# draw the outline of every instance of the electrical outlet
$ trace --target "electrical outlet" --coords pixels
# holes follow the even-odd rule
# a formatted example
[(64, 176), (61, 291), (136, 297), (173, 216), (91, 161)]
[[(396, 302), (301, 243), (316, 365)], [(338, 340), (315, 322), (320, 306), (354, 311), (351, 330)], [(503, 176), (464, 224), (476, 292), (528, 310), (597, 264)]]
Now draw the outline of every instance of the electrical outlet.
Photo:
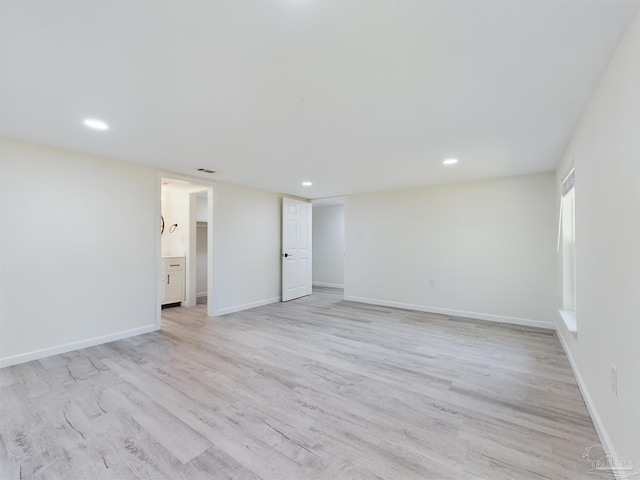
[(611, 365), (611, 388), (612, 392), (616, 395), (618, 394), (618, 380), (617, 369), (615, 366)]

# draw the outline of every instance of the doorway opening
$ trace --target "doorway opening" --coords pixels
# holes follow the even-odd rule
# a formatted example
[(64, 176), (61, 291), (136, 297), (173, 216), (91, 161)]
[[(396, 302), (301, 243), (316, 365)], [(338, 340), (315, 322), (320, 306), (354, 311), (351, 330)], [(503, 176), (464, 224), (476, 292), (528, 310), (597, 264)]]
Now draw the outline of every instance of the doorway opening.
[(213, 270), (213, 206), (214, 184), (185, 177), (167, 176), (160, 176), (160, 213), (161, 217), (160, 240), (159, 310), (158, 321), (159, 327), (161, 322), (161, 310), (180, 306), (187, 307), (203, 306), (209, 316), (213, 316), (214, 307)]
[[(197, 216), (196, 223), (196, 303), (199, 305), (207, 305), (208, 301), (208, 271), (207, 267), (208, 261), (208, 221), (200, 220)], [(203, 197), (198, 193), (198, 204), (202, 201), (207, 202), (206, 193)]]
[(312, 285), (315, 290), (327, 290), (344, 295), (346, 261), (345, 221), (346, 197), (334, 197), (330, 198), (313, 200), (313, 263), (313, 276)]

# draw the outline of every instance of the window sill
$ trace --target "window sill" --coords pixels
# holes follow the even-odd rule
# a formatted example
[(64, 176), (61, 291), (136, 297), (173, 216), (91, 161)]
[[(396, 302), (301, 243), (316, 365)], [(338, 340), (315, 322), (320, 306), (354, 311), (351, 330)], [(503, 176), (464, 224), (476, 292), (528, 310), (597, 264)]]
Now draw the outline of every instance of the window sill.
[(559, 313), (565, 325), (569, 331), (575, 334), (577, 331), (576, 311), (560, 310), (559, 309)]

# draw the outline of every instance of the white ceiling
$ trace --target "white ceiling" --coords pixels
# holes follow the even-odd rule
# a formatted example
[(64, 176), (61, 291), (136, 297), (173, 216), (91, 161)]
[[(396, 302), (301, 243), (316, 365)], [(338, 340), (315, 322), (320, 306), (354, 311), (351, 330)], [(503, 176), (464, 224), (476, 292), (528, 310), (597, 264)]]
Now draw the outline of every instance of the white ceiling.
[[(0, 135), (146, 165), (181, 173), (311, 198), (554, 170), (572, 131), (638, 4), (638, 0), (286, 0), (52, 1), (0, 0)], [(85, 117), (97, 117), (112, 125), (108, 132), (89, 131), (81, 124)], [(454, 155), (461, 160), (456, 167), (443, 167), (440, 161)], [(199, 174), (198, 166), (218, 171), (215, 175)], [(302, 180), (313, 180), (313, 187), (301, 187)]]

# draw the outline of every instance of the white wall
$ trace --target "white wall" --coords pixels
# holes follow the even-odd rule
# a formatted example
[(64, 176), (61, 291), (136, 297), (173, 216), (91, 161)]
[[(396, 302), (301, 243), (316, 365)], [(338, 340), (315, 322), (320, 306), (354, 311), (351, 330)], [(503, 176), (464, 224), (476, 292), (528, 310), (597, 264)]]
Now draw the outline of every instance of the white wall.
[(217, 197), (214, 202), (216, 231), (216, 260), (214, 264), (214, 276), (219, 279), (214, 290), (216, 310), (219, 315), (273, 302), (279, 301), (281, 293), (281, 198), (278, 194), (221, 183), (217, 187)]
[[(190, 197), (188, 191), (168, 191), (163, 188), (161, 196), (161, 209), (165, 224), (165, 228), (162, 234), (161, 239), (162, 256), (185, 256), (188, 250), (190, 222)], [(172, 233), (171, 228), (174, 223), (178, 225)]]
[[(572, 336), (558, 317), (559, 332), (577, 371), (588, 403), (604, 438), (618, 455), (635, 462), (636, 472), (640, 465), (640, 12), (636, 14), (629, 28), (570, 141), (557, 172), (557, 197), (559, 197), (561, 178), (574, 163), (576, 168), (576, 251), (577, 337)], [(618, 396), (610, 388), (610, 365), (618, 368)], [(562, 264), (558, 254), (558, 268)]]
[(552, 173), (450, 185), (352, 196), (348, 198), (346, 217), (346, 261), (345, 298), (429, 311), (524, 323), (551, 322), (555, 319), (555, 248), (556, 244), (555, 185)]
[(159, 215), (156, 172), (152, 169), (9, 140), (0, 140), (0, 367), (114, 338), (156, 329), (157, 268), (159, 249), (157, 238)]
[(206, 192), (202, 193), (198, 193), (196, 196), (196, 222), (209, 222), (208, 215), (208, 202)]
[(313, 238), (312, 242), (313, 248), (313, 285), (343, 288), (344, 284), (345, 235), (344, 222), (344, 205), (321, 206), (313, 205)]

